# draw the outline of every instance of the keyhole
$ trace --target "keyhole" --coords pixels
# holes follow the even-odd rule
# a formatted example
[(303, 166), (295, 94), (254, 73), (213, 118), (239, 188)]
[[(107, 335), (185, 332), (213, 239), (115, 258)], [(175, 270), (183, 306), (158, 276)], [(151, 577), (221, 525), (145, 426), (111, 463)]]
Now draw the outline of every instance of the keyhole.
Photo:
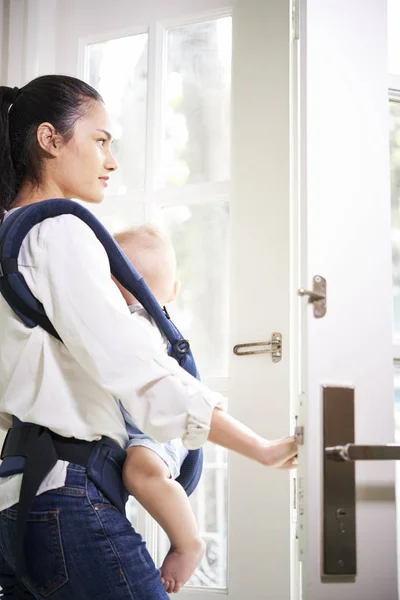
[(338, 524), (338, 530), (340, 534), (344, 534), (346, 530), (345, 529), (345, 525), (344, 520), (347, 514), (345, 509), (341, 508), (340, 508), (336, 510), (336, 517), (339, 523)]

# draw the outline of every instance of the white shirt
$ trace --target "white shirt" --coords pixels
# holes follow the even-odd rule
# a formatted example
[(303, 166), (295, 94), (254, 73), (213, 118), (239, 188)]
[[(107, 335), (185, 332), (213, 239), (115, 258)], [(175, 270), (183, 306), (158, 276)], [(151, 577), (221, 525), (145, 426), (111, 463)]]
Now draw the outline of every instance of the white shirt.
[[(124, 447), (128, 439), (118, 402), (119, 398), (141, 431), (162, 442), (181, 437), (187, 449), (198, 449), (207, 439), (212, 412), (215, 406), (223, 406), (223, 398), (180, 368), (174, 359), (167, 356), (152, 328), (142, 319), (132, 317), (126, 304), (111, 278), (107, 254), (91, 229), (78, 218), (70, 214), (47, 219), (33, 228), (23, 242), (18, 260), (21, 272), (34, 296), (42, 303), (47, 315), (64, 343), (60, 342), (38, 326), (31, 329), (25, 326), (0, 295), (0, 429), (9, 429), (12, 413), (21, 420), (46, 426), (59, 435), (93, 441), (107, 435)], [(22, 475), (0, 478), (0, 511), (18, 502)], [(39, 492), (64, 486), (67, 463), (59, 461), (42, 485)]]
[(135, 303), (137, 304), (128, 305), (129, 310), (133, 318), (139, 318), (144, 322), (146, 327), (150, 326), (151, 330), (151, 335), (154, 336), (154, 342), (161, 346), (164, 352), (167, 353), (168, 351), (168, 340), (164, 333), (159, 330), (157, 325), (153, 318), (149, 314), (140, 303)]

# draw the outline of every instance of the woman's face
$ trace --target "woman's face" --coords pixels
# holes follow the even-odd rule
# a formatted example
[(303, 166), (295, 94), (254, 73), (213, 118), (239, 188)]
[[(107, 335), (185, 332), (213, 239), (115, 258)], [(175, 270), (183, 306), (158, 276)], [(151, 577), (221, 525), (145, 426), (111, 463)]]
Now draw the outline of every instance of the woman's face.
[(52, 174), (64, 197), (80, 199), (92, 203), (98, 203), (103, 201), (108, 179), (117, 168), (117, 164), (111, 152), (111, 144), (112, 140), (110, 119), (103, 104), (99, 102), (95, 102), (83, 118), (76, 122), (73, 137), (66, 143), (64, 143), (56, 159), (50, 167)]

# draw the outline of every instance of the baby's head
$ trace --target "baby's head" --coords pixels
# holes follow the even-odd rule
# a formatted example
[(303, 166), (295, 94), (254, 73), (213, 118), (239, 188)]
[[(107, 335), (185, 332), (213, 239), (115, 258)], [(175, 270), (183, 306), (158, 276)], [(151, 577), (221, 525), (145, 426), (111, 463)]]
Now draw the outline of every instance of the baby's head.
[[(179, 283), (176, 278), (176, 256), (171, 242), (167, 236), (156, 227), (150, 224), (145, 224), (130, 230), (114, 235), (116, 241), (139, 272), (143, 277), (153, 294), (162, 306), (174, 300), (179, 290)], [(138, 303), (135, 298), (114, 279), (128, 305)]]

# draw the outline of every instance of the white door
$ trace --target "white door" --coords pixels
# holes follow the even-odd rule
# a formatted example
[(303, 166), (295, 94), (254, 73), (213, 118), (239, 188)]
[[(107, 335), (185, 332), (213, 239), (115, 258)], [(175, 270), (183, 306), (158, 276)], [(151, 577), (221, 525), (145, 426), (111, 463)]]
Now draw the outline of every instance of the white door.
[[(290, 127), (290, 62), (291, 14), (289, 0), (236, 0), (233, 4), (224, 0), (151, 0), (147, 2), (116, 0), (110, 3), (93, 0), (47, 0), (25, 1), (8, 2), (12, 30), (27, 26), (25, 47), (10, 36), (8, 80), (12, 86), (49, 71), (84, 77), (101, 89), (116, 124), (115, 150), (121, 166), (108, 197), (97, 213), (112, 232), (147, 219), (161, 219), (170, 231), (177, 248), (183, 286), (179, 304), (170, 312), (192, 343), (203, 377), (212, 387), (226, 394), (232, 414), (269, 439), (285, 435), (290, 431), (289, 270), (291, 132)], [(256, 599), (287, 600), (290, 595), (291, 510), (290, 497), (290, 474), (267, 469), (240, 458), (207, 446), (204, 478), (193, 502), (200, 528), (207, 542), (207, 557), (181, 597), (189, 599), (204, 593), (212, 600), (224, 593), (233, 600)], [(231, 350), (235, 343), (268, 342), (275, 331), (283, 336), (283, 360), (275, 363), (268, 354), (236, 357)], [(152, 526), (131, 506), (132, 520), (144, 534), (154, 555), (163, 545)]]
[[(396, 521), (394, 482), (394, 463), (389, 461), (358, 461), (355, 466), (357, 575), (353, 578), (337, 575), (324, 579), (323, 512), (323, 455), (322, 422), (323, 386), (355, 388), (355, 441), (359, 444), (387, 444), (394, 441), (392, 329), (392, 307), (389, 151), (389, 120), (386, 31), (386, 1), (307, 0), (307, 27), (299, 35), (308, 47), (302, 49), (303, 84), (302, 97), (307, 107), (303, 114), (302, 219), (303, 237), (302, 256), (303, 268), (296, 285), (310, 289), (315, 274), (327, 279), (327, 315), (323, 318), (314, 318), (312, 306), (305, 299), (297, 300), (303, 339), (303, 351), (298, 385), (300, 424), (304, 426), (305, 444), (301, 451), (299, 474), (299, 527), (303, 598), (309, 600), (397, 600)], [(336, 531), (343, 529), (345, 538), (350, 527), (348, 509), (346, 514), (337, 513)], [(335, 569), (346, 571), (349, 556), (341, 549), (336, 557)], [(339, 428), (347, 425), (338, 418)], [(335, 471), (347, 466), (338, 464)]]

